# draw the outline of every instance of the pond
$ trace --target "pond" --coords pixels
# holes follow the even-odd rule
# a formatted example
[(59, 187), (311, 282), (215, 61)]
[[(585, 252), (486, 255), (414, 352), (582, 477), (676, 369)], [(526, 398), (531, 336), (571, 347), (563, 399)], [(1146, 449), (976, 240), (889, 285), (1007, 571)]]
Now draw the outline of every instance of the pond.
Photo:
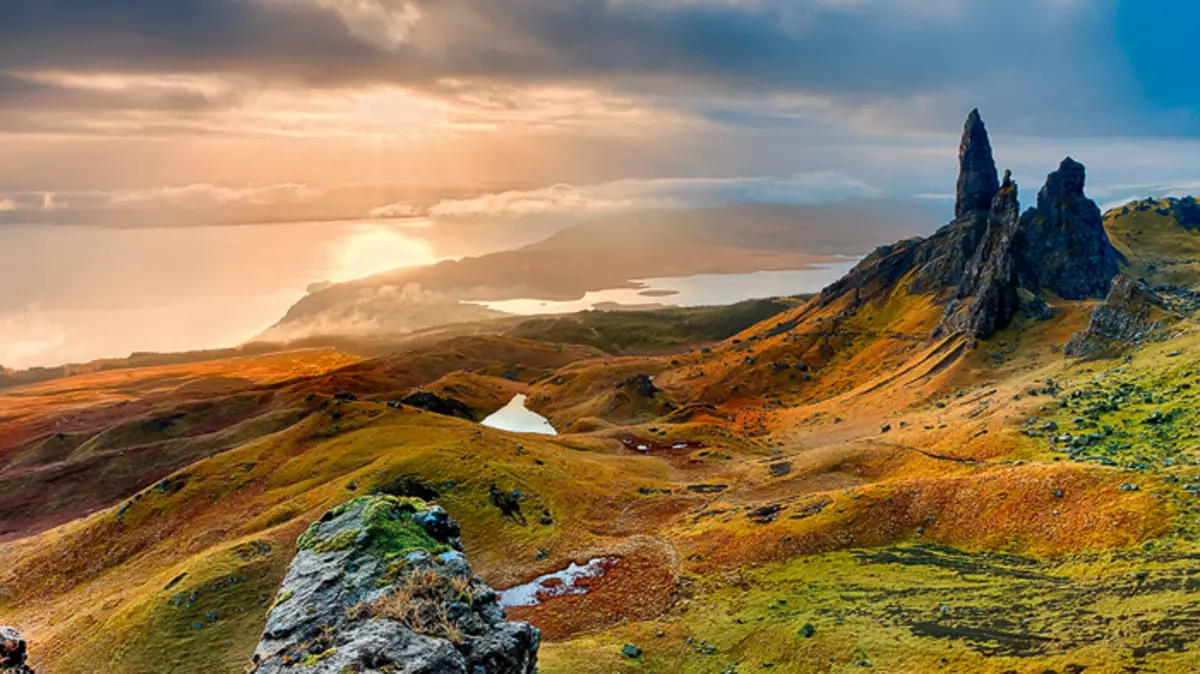
[(546, 418), (526, 408), (527, 395), (517, 394), (501, 409), (484, 419), (481, 423), (486, 426), (508, 431), (549, 435), (557, 435), (556, 431)]
[(588, 583), (580, 584), (580, 581), (592, 581), (603, 577), (619, 560), (614, 557), (601, 557), (592, 559), (581, 565), (572, 562), (568, 568), (541, 576), (530, 582), (500, 592), (499, 601), (502, 607), (508, 608), (539, 605), (545, 600), (564, 596), (584, 594), (588, 593)]

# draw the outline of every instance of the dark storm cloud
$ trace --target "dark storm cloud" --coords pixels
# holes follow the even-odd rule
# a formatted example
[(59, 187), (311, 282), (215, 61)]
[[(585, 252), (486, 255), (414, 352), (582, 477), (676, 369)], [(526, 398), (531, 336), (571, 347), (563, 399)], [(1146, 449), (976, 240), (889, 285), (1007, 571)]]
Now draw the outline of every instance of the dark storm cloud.
[[(509, 84), (574, 83), (649, 96), (798, 92), (833, 97), (844, 110), (862, 110), (889, 98), (902, 102), (922, 96), (941, 105), (913, 112), (911, 121), (896, 113), (894, 123), (940, 128), (962, 116), (962, 105), (979, 105), (1008, 118), (1013, 131), (1066, 133), (1162, 132), (1162, 126), (1134, 123), (1142, 112), (1117, 48), (1107, 41), (1117, 0), (1009, 0), (1004, 3), (951, 0), (376, 0), (399, 17), (405, 7), (416, 8), (410, 25), (398, 25), (394, 41), (379, 38), (381, 19), (353, 18), (345, 0), (295, 0), (9, 0), (0, 7), (0, 71), (61, 70), (224, 74), (313, 86), (342, 87), (384, 82), (439, 91), (446, 77)], [(724, 123), (772, 124), (771, 116), (709, 107), (705, 112)]]
[[(900, 93), (916, 87), (970, 78), (999, 61), (1053, 66), (1046, 56), (1065, 56), (1077, 36), (1056, 31), (1028, 41), (1053, 23), (1033, 23), (1043, 2), (968, 3), (961, 18), (910, 17), (904, 8), (922, 3), (835, 3), (812, 0), (773, 2), (668, 2), (659, 0), (425, 0), (411, 4), (421, 13), (409, 41), (390, 50), (354, 34), (331, 5), (298, 0), (9, 0), (0, 10), (0, 62), (8, 69), (59, 69), (194, 72), (222, 71), (264, 75), (289, 75), (320, 83), (374, 79), (412, 82), (446, 76), (554, 78), (655, 75), (715, 78), (746, 86), (781, 87), (803, 86), (829, 90)], [(381, 5), (400, 7), (404, 2), (381, 0)], [(1004, 52), (1018, 41), (1022, 49)]]
[(8, 70), (44, 70), (200, 73), (214, 72), (297, 77), (315, 81), (350, 78), (357, 69), (377, 70), (383, 62), (376, 49), (354, 38), (332, 13), (305, 3), (243, 0), (8, 0), (0, 9), (0, 66)]
[(137, 110), (203, 111), (235, 103), (240, 97), (234, 92), (211, 95), (200, 91), (175, 88), (134, 87), (121, 91), (110, 91), (75, 87), (16, 76), (0, 72), (0, 110), (48, 111), (85, 109), (94, 111)]

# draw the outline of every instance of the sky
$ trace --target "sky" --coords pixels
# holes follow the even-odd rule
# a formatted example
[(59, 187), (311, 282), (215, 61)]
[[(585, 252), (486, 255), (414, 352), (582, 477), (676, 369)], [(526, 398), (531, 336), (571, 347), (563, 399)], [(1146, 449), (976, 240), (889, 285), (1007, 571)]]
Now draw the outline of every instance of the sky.
[(1187, 84), (1199, 58), (1189, 46), (1200, 8), (1186, 0), (395, 0), (8, 0), (0, 5), (0, 222), (96, 223), (120, 226), (159, 226), (273, 220), (434, 215), (483, 216), (703, 204), (733, 200), (804, 202), (864, 196), (944, 200), (954, 179), (955, 139), (967, 110), (979, 106), (992, 132), (998, 161), (1032, 188), (1068, 153), (1090, 166), (1092, 193), (1101, 202), (1191, 189), (1200, 178), (1200, 90)]
[(5, 0), (0, 3), (0, 286), (0, 364), (19, 367), (83, 360), (141, 349), (170, 350), (234, 344), (270, 324), (312, 284), (533, 242), (561, 223), (638, 209), (696, 207), (736, 202), (811, 203), (849, 199), (910, 200), (951, 216), (958, 136), (970, 108), (983, 111), (1000, 169), (1012, 168), (1027, 205), (1046, 175), (1068, 154), (1088, 165), (1088, 194), (1105, 207), (1133, 198), (1200, 193), (1200, 88), (1190, 84), (1200, 59), (1192, 45), (1200, 4), (1185, 0)]

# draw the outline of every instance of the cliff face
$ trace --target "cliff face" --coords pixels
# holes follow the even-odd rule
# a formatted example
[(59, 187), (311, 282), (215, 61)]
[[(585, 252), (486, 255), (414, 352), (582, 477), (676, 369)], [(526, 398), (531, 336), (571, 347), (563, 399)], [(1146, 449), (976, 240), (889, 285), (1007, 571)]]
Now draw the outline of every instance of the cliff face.
[(987, 338), (1008, 324), (1019, 308), (1016, 250), (1019, 234), (1018, 186), (1011, 180), (1011, 174), (1006, 172), (1003, 183), (991, 206), (987, 228), (981, 242), (967, 268), (957, 296), (947, 308), (940, 330), (946, 332), (963, 332), (981, 338)]
[(540, 631), (526, 623), (506, 621), (496, 593), (476, 576), (458, 548), (458, 525), (441, 508), (413, 499), (376, 496), (357, 498), (327, 513), (299, 539), (299, 549), (282, 584), (254, 658), (253, 673), (270, 674), (299, 671), (327, 674), (386, 672), (397, 674), (531, 674), (536, 668)]
[(823, 306), (841, 297), (852, 297), (851, 309), (863, 303), (887, 297), (904, 283), (909, 294), (932, 294), (946, 304), (945, 315), (934, 335), (961, 333), (984, 340), (1008, 325), (1022, 307), (1021, 297), (1026, 297), (1033, 316), (1045, 316), (1049, 310), (1037, 293), (1051, 292), (1070, 300), (1104, 297), (1114, 276), (1118, 273), (1118, 256), (1103, 227), (1100, 209), (1084, 195), (1085, 169), (1069, 157), (1048, 178), (1038, 197), (1037, 206), (1020, 215), (1017, 186), (1006, 171), (1003, 183), (998, 185), (990, 141), (978, 111), (972, 111), (965, 124), (959, 152), (959, 167), (954, 220), (926, 239), (908, 240), (876, 250), (843, 279), (825, 289), (818, 300)]
[(1112, 280), (1119, 271), (1119, 258), (1106, 233), (1100, 208), (1084, 195), (1086, 172), (1083, 165), (1069, 157), (1063, 160), (1058, 170), (1051, 173), (1038, 195), (1036, 207), (1030, 209), (1021, 218), (1021, 241), (1020, 282), (1032, 291), (1050, 291), (1065, 299), (1076, 300), (1105, 297)]

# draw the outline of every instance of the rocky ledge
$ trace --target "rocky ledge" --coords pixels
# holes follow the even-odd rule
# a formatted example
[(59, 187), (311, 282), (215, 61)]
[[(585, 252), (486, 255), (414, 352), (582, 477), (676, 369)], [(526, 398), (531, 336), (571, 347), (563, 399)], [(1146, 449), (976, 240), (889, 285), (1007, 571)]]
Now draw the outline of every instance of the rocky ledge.
[(25, 641), (17, 631), (10, 627), (0, 627), (0, 674), (35, 674), (35, 671), (26, 664), (27, 656), (27, 646)]
[(373, 672), (399, 674), (528, 674), (536, 670), (540, 631), (524, 622), (507, 622), (496, 593), (476, 576), (460, 551), (458, 525), (443, 509), (416, 499), (382, 495), (354, 499), (326, 513), (300, 537), (296, 554), (273, 605), (250, 671), (260, 673), (351, 674)]
[(1167, 320), (1170, 316), (1162, 299), (1143, 283), (1119, 274), (1113, 281), (1104, 304), (1093, 310), (1088, 327), (1072, 336), (1063, 351), (1068, 357), (1099, 358), (1115, 356), (1126, 347), (1165, 338)]

